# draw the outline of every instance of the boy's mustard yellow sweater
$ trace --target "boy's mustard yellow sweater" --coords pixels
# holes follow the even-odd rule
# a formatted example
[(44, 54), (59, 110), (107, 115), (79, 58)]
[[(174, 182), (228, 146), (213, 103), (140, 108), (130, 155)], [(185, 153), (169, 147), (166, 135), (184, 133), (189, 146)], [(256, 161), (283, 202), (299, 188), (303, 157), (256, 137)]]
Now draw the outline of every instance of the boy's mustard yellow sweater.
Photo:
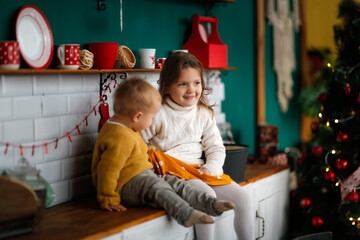
[(119, 191), (122, 186), (134, 176), (144, 171), (144, 170), (152, 168), (152, 164), (148, 160), (147, 147), (142, 139), (140, 134), (129, 128), (116, 124), (106, 122), (101, 129), (96, 142), (93, 155), (92, 170), (93, 183), (97, 191), (97, 198), (100, 205), (103, 209), (107, 208), (109, 204), (116, 205), (120, 203), (120, 198)]

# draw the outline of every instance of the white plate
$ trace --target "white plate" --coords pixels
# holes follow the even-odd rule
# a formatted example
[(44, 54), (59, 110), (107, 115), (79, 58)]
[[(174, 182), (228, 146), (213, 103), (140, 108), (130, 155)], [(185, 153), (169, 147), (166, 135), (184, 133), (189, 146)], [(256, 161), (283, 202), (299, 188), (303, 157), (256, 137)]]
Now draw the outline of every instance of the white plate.
[(16, 37), (19, 44), (20, 51), (22, 56), (27, 64), (31, 67), (37, 69), (43, 69), (47, 67), (50, 63), (52, 59), (53, 53), (53, 38), (51, 29), (49, 24), (43, 13), (36, 7), (32, 5), (26, 5), (19, 11), (16, 22)]

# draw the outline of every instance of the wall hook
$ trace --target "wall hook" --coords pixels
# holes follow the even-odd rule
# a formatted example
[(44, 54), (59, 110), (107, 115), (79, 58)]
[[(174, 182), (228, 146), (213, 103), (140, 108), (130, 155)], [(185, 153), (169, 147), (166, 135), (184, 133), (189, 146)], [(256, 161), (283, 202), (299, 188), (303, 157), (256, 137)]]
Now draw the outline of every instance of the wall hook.
[(100, 11), (104, 11), (106, 8), (106, 4), (103, 2), (106, 0), (98, 0), (98, 10)]

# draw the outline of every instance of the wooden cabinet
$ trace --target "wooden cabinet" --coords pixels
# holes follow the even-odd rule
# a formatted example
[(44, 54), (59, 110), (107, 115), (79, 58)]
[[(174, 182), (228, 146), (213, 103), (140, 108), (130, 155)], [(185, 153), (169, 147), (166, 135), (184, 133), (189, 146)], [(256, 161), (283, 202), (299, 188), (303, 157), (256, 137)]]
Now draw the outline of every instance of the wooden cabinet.
[(254, 202), (254, 211), (256, 215), (255, 235), (256, 239), (268, 240), (283, 239), (286, 235), (288, 218), (289, 204), (289, 168), (278, 173), (255, 182), (249, 187), (253, 192)]

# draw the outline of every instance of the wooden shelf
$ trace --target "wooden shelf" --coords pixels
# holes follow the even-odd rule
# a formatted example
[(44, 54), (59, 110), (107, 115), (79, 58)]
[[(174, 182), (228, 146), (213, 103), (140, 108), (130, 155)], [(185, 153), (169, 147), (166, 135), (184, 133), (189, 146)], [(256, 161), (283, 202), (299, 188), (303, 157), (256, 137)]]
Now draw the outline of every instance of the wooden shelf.
[(158, 72), (161, 70), (157, 69), (98, 69), (80, 70), (82, 69), (77, 70), (57, 69), (24, 69), (12, 70), (8, 70), (0, 69), (0, 74), (89, 74), (104, 73), (108, 73), (129, 72)]
[[(84, 74), (105, 73), (110, 73), (129, 72), (159, 72), (162, 70), (160, 69), (98, 69), (82, 70), (78, 70), (56, 69), (24, 69), (12, 70), (0, 69), (0, 75), (3, 74), (19, 74), (23, 75), (28, 74)], [(229, 67), (227, 68), (217, 68), (205, 69), (205, 71), (212, 71), (216, 70), (221, 71), (230, 71), (237, 70), (237, 68), (235, 67)]]

